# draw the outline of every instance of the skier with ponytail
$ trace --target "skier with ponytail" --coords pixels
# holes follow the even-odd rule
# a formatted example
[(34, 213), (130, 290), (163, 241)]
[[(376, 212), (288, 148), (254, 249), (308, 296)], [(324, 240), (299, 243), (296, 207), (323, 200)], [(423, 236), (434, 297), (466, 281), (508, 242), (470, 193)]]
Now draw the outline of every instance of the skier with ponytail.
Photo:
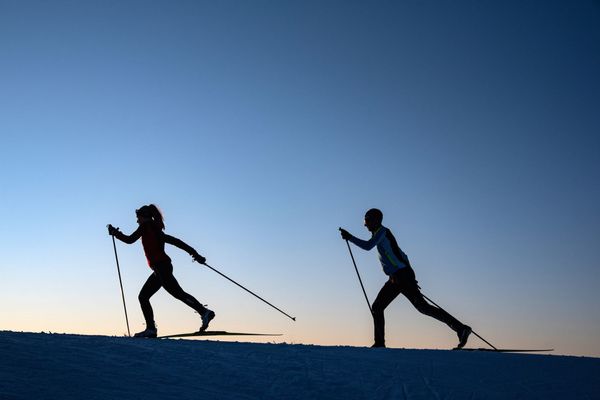
[(183, 290), (173, 275), (173, 268), (170, 257), (164, 251), (165, 243), (173, 245), (185, 251), (192, 256), (194, 260), (203, 263), (207, 260), (193, 248), (179, 239), (164, 233), (165, 227), (162, 214), (153, 203), (136, 210), (137, 222), (140, 226), (130, 235), (125, 235), (118, 229), (109, 224), (108, 228), (109, 234), (130, 245), (141, 238), (146, 257), (149, 265), (153, 272), (147, 280), (140, 292), (138, 297), (146, 323), (146, 329), (133, 335), (137, 337), (148, 337), (152, 338), (157, 336), (157, 330), (154, 320), (153, 311), (149, 299), (162, 287), (170, 294), (190, 307), (200, 314), (202, 322), (199, 332), (206, 330), (211, 320), (215, 317), (215, 313), (205, 307), (195, 298)]

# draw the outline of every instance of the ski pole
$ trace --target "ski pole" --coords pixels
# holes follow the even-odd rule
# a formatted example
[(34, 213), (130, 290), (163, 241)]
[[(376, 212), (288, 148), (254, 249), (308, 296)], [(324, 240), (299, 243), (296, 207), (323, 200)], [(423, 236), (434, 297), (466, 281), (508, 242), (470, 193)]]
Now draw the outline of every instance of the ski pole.
[(119, 264), (115, 240), (114, 236), (112, 236), (113, 245), (115, 256), (118, 273), (119, 280), (121, 291), (124, 310), (126, 321), (127, 326), (128, 336), (131, 337), (129, 325), (127, 312), (124, 294)]
[[(497, 348), (485, 339), (475, 332), (476, 331), (471, 330), (471, 334), (472, 333), (491, 347), (495, 350), (499, 350)], [(435, 306), (441, 310), (447, 313), (447, 311), (446, 311), (436, 303), (425, 295), (421, 293), (423, 297)]]
[(212, 267), (206, 263), (201, 264), (209, 268), (220, 275), (246, 291), (259, 299), (270, 306), (286, 316), (296, 322), (296, 318), (291, 316), (285, 312), (275, 306), (256, 294), (238, 283), (232, 279), (222, 273), (216, 269)]
[(350, 247), (349, 244), (348, 240), (346, 240), (346, 243), (353, 263), (364, 295), (370, 311), (371, 311), (372, 314), (372, 308), (367, 295), (360, 275), (352, 252)]

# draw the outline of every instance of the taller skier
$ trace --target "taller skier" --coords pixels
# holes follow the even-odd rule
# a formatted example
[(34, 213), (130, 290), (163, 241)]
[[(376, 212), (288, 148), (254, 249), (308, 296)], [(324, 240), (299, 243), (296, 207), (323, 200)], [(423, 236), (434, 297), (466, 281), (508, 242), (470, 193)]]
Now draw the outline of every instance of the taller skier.
[(130, 235), (125, 235), (118, 229), (109, 224), (108, 228), (109, 234), (130, 245), (141, 238), (148, 264), (153, 271), (142, 288), (138, 297), (146, 323), (146, 329), (133, 335), (137, 337), (157, 337), (157, 332), (153, 312), (149, 299), (162, 287), (170, 294), (190, 307), (200, 314), (202, 322), (199, 331), (204, 331), (215, 316), (214, 312), (206, 308), (191, 295), (183, 290), (173, 275), (173, 268), (170, 257), (164, 251), (165, 242), (173, 245), (185, 251), (201, 264), (207, 260), (199, 254), (196, 250), (182, 241), (163, 232), (165, 228), (162, 214), (153, 203), (136, 210), (137, 222), (140, 226)]
[(419, 312), (432, 317), (446, 324), (457, 333), (459, 340), (458, 348), (464, 347), (471, 332), (471, 328), (456, 319), (445, 311), (428, 303), (421, 293), (413, 270), (407, 256), (399, 247), (391, 231), (382, 225), (383, 213), (378, 209), (373, 208), (367, 211), (364, 218), (364, 225), (372, 233), (372, 237), (367, 241), (356, 238), (347, 231), (340, 228), (342, 238), (365, 250), (370, 250), (377, 245), (378, 254), (384, 273), (390, 277), (380, 291), (372, 306), (372, 312), (374, 323), (374, 343), (372, 347), (385, 347), (385, 326), (384, 311), (389, 304), (401, 293), (408, 299)]

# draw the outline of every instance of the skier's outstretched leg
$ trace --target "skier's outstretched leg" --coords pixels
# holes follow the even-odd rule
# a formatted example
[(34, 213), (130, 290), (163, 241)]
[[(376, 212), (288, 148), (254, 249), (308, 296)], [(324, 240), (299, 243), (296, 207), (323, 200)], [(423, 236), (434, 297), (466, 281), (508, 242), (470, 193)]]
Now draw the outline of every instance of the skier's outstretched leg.
[(215, 315), (213, 311), (209, 310), (205, 307), (194, 297), (183, 290), (172, 273), (173, 269), (172, 265), (169, 262), (155, 267), (162, 284), (166, 291), (174, 297), (187, 305), (199, 313), (202, 318), (202, 325), (200, 329), (202, 331), (208, 327), (208, 323), (213, 319)]
[(372, 312), (374, 323), (374, 343), (372, 347), (385, 347), (385, 324), (384, 311), (391, 302), (400, 294), (401, 290), (400, 286), (394, 283), (390, 278), (383, 286), (375, 300), (372, 307)]
[(407, 289), (403, 292), (416, 309), (421, 313), (434, 318), (448, 325), (453, 330), (458, 332), (462, 328), (463, 324), (444, 310), (432, 305), (425, 300), (417, 287)]
[(459, 340), (458, 348), (460, 348), (464, 346), (471, 332), (471, 328), (457, 320), (457, 319), (444, 310), (427, 302), (420, 291), (416, 279), (414, 282), (404, 286), (402, 292), (409, 300), (418, 311), (422, 313), (438, 320), (444, 323), (457, 333)]

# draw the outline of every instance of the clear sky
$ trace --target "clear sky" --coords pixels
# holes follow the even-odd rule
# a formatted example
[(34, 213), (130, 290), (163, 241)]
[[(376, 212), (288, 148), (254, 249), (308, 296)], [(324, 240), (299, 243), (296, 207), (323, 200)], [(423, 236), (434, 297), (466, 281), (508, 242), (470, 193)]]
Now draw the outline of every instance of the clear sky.
[[(217, 312), (212, 328), (285, 333), (278, 341), (321, 344), (371, 345), (373, 325), (346, 247), (337, 230), (340, 225), (362, 239), (370, 237), (362, 222), (365, 210), (377, 206), (413, 265), (424, 293), (499, 347), (555, 347), (560, 354), (600, 355), (600, 277), (598, 257), (600, 231), (600, 4), (596, 1), (463, 1), (459, 2), (239, 1), (0, 1), (0, 243), (1, 249), (0, 329), (123, 335), (126, 331), (112, 244), (104, 226), (110, 223), (129, 233), (136, 228), (134, 209), (155, 202), (165, 213), (167, 232), (194, 246), (212, 265), (297, 318), (294, 323), (174, 248), (168, 248), (181, 286)], [(457, 343), (449, 328), (415, 311), (401, 296), (387, 309), (387, 344), (394, 347), (449, 348)], [(132, 331), (144, 329), (136, 295), (149, 273), (140, 244), (117, 244)], [(162, 291), (152, 299), (159, 329), (162, 334), (198, 329), (199, 317)], [(386, 279), (375, 254), (353, 248), (371, 302)]]

